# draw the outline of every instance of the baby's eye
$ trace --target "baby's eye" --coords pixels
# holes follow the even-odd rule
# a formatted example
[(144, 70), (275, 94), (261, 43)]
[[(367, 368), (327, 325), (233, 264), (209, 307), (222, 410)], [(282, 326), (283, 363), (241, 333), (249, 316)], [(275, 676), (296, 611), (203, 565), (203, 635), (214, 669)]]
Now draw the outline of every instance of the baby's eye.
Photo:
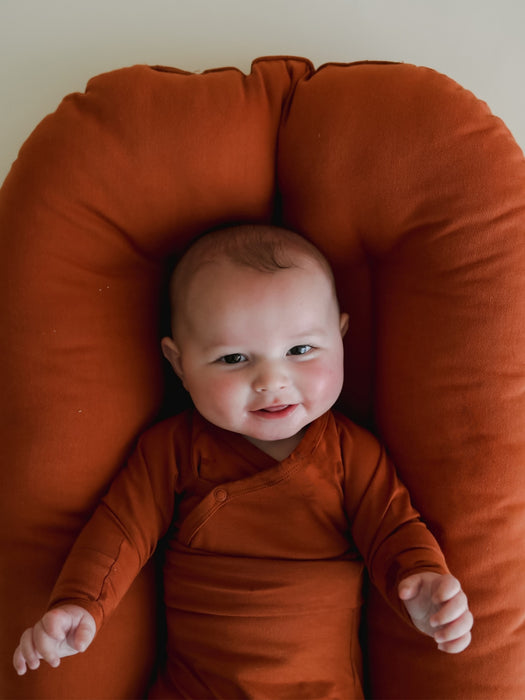
[(246, 356), (242, 354), (238, 353), (230, 354), (219, 358), (219, 362), (227, 364), (238, 364), (247, 360)]
[(298, 355), (302, 355), (306, 354), (313, 349), (311, 345), (298, 345), (293, 347), (289, 350), (287, 354), (296, 356)]

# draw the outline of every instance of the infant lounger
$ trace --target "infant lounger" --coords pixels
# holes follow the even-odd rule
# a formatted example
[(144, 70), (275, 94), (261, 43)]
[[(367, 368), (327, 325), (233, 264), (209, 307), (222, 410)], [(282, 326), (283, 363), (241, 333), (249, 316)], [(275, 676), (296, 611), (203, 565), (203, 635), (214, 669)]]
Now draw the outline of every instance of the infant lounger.
[(41, 614), (67, 551), (115, 472), (119, 469), (139, 432), (154, 420), (161, 408), (164, 380), (159, 344), (161, 299), (168, 260), (198, 234), (221, 224), (270, 221), (293, 228), (320, 246), (334, 266), (342, 306), (350, 315), (342, 409), (351, 417), (375, 430), (386, 444), (419, 509), (443, 547), (452, 570), (462, 581), (475, 616), (473, 642), (465, 653), (454, 657), (437, 652), (434, 643), (411, 630), (370, 589), (364, 634), (369, 696), (384, 699), (513, 700), (525, 697), (525, 161), (504, 124), (478, 99), (449, 79), (429, 69), (390, 63), (329, 64), (315, 70), (305, 58), (270, 57), (256, 60), (249, 75), (229, 67), (196, 75), (169, 68), (135, 66), (99, 76), (90, 81), (85, 93), (67, 96), (54, 114), (45, 118), (25, 143), (0, 192), (2, 360), (1, 575), (2, 639), (0, 695), (5, 698), (100, 699), (137, 698), (144, 694), (155, 658), (155, 586), (151, 566), (144, 571), (89, 651), (54, 670), (45, 667), (18, 679), (10, 663), (20, 633)]

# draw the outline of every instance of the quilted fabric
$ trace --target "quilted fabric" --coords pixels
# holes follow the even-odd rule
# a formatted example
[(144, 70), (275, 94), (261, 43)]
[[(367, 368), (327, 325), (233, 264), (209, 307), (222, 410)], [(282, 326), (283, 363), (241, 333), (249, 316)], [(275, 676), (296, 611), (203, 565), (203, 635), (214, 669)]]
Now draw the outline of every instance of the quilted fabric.
[(70, 544), (129, 451), (138, 433), (159, 414), (165, 382), (159, 346), (161, 301), (167, 263), (198, 233), (225, 223), (274, 221), (296, 229), (319, 246), (334, 265), (342, 306), (350, 315), (342, 410), (381, 435), (422, 514), (444, 548), (450, 568), (463, 581), (476, 619), (472, 646), (457, 658), (444, 655), (397, 619), (371, 589), (365, 631), (370, 697), (511, 700), (525, 695), (525, 469), (525, 272), (525, 162), (509, 131), (478, 99), (449, 79), (429, 69), (390, 63), (329, 64), (316, 70), (305, 58), (270, 57), (255, 61), (248, 76), (231, 67), (196, 75), (168, 68), (137, 66), (94, 77), (83, 94), (70, 95), (30, 135), (0, 192), (0, 280), (2, 371), (0, 510), (1, 695), (12, 698), (137, 698), (146, 690), (155, 655), (154, 586), (151, 567), (141, 575), (90, 651), (56, 671), (45, 668), (20, 679), (9, 666), (19, 633), (41, 613)]

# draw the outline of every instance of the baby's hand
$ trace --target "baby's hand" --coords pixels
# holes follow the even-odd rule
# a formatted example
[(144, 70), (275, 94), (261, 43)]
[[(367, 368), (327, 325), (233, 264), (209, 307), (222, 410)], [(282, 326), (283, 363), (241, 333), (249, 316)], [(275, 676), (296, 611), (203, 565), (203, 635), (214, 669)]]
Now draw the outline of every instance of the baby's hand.
[(423, 572), (408, 577), (399, 584), (398, 591), (399, 597), (404, 603), (414, 625), (422, 632), (434, 638), (440, 650), (449, 653), (458, 653), (462, 651), (470, 644), (473, 621), (473, 617), (469, 609), (467, 598), (458, 580), (450, 575), (442, 575), (431, 572)]
[(61, 658), (85, 651), (94, 638), (96, 631), (95, 621), (91, 614), (81, 607), (74, 605), (65, 605), (47, 612), (35, 626), (26, 630), (21, 637), (20, 643), (14, 654), (13, 661), (15, 669), (19, 675), (25, 674), (27, 668), (33, 670), (39, 667), (41, 658), (45, 660), (53, 667), (59, 666)]

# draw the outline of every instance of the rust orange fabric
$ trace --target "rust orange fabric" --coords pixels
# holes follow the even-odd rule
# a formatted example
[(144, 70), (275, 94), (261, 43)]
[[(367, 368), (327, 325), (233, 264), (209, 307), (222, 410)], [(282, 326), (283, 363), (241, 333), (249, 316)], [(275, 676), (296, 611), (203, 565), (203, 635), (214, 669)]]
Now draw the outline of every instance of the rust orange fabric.
[(248, 76), (230, 67), (195, 75), (173, 69), (135, 66), (93, 78), (85, 92), (69, 96), (31, 134), (0, 191), (0, 282), (2, 371), (0, 509), (1, 696), (13, 698), (138, 698), (148, 685), (155, 657), (155, 585), (150, 567), (137, 581), (90, 651), (57, 671), (44, 668), (19, 680), (11, 667), (11, 655), (21, 631), (42, 612), (69, 547), (130, 450), (139, 432), (159, 416), (166, 379), (158, 346), (164, 281), (168, 263), (195, 235), (218, 225), (248, 221), (273, 221), (295, 229), (318, 245), (334, 265), (342, 306), (350, 314), (345, 383), (340, 409), (374, 430), (386, 444), (419, 509), (445, 551), (449, 565), (467, 590), (476, 620), (471, 648), (456, 658), (437, 653), (432, 644), (402, 625), (371, 588), (368, 597), (365, 658), (370, 698), (512, 700), (525, 694), (525, 586), (525, 393), (524, 388), (525, 318), (525, 166), (523, 155), (503, 123), (485, 105), (453, 81), (429, 69), (390, 63), (330, 64), (316, 70), (306, 59), (272, 57), (256, 60)]

